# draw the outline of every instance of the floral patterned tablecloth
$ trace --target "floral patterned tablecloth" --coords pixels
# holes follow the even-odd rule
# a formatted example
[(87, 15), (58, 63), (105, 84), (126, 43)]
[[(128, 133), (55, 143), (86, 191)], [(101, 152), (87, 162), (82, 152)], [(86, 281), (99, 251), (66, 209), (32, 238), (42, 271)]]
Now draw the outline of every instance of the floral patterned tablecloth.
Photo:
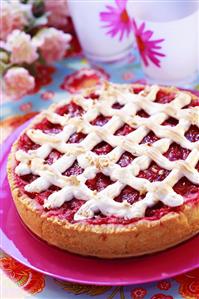
[[(178, 276), (174, 278), (148, 284), (137, 285), (133, 285), (125, 287), (116, 287), (80, 285), (57, 280), (30, 269), (11, 258), (1, 251), (0, 261), (1, 275), (2, 283), (1, 281), (2, 291), (1, 298), (11, 298), (15, 299), (28, 298), (34, 295), (34, 298), (58, 299), (65, 298), (79, 298), (83, 299), (95, 297), (100, 299), (104, 298), (109, 299), (125, 299), (129, 298), (136, 299), (178, 299), (182, 298), (191, 299), (199, 299), (199, 269)], [(109, 79), (114, 82), (123, 82), (127, 83), (134, 82), (145, 82), (145, 80), (136, 53), (132, 53), (127, 64), (109, 65), (105, 67), (90, 66), (86, 60), (81, 56), (71, 57), (54, 66), (37, 66), (37, 73), (36, 86), (33, 93), (15, 102), (2, 97), (1, 110), (1, 119), (0, 123), (1, 133), (1, 142), (17, 127), (33, 116), (42, 109), (47, 107), (53, 102), (57, 102), (69, 93), (73, 93), (82, 88), (98, 84), (105, 79)], [(192, 88), (199, 89), (199, 78), (190, 86), (185, 86)]]

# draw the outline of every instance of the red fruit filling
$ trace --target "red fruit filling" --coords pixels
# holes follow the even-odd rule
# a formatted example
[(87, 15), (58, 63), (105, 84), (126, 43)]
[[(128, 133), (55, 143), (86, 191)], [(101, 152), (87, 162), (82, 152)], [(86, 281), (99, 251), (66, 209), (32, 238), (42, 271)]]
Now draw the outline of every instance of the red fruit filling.
[(199, 128), (198, 130), (197, 126), (193, 125), (191, 125), (187, 132), (186, 131), (185, 136), (189, 141), (194, 142), (199, 141)]
[(79, 200), (75, 198), (68, 202), (65, 202), (61, 207), (57, 209), (45, 210), (46, 213), (48, 217), (57, 216), (59, 219), (64, 220), (66, 219), (67, 220), (72, 223), (74, 223), (74, 216), (75, 214), (79, 209), (85, 202), (83, 200)]
[(164, 180), (169, 173), (170, 171), (167, 170), (162, 168), (159, 166), (154, 162), (152, 162), (149, 167), (150, 168), (144, 169), (146, 170), (141, 170), (138, 175), (139, 178), (143, 178), (149, 180), (151, 182), (160, 181)]
[(198, 186), (197, 186), (192, 183), (185, 177), (183, 177), (174, 187), (175, 192), (181, 195), (190, 200), (197, 200), (199, 196), (199, 190)]
[(144, 118), (148, 118), (149, 116), (149, 114), (147, 113), (142, 109), (138, 111), (137, 114), (139, 116)]
[(90, 189), (94, 191), (94, 190), (98, 191), (98, 192), (103, 190), (104, 189), (109, 185), (113, 183), (109, 177), (104, 175), (105, 174), (99, 173), (95, 176), (95, 178), (87, 180), (86, 183), (86, 184)]
[(120, 109), (124, 106), (119, 103), (114, 103), (112, 106), (113, 109)]
[(164, 156), (168, 158), (170, 161), (181, 160), (179, 159), (185, 160), (189, 154), (190, 152), (191, 151), (185, 148), (183, 148), (176, 143), (172, 143), (169, 148), (167, 152), (163, 154), (165, 155)]
[(129, 134), (130, 133), (135, 130), (136, 129), (134, 129), (127, 124), (124, 124), (123, 126), (116, 131), (114, 135), (119, 136), (125, 136)]
[(140, 143), (141, 144), (146, 144), (144, 143), (150, 144), (154, 143), (156, 141), (160, 139), (151, 131), (152, 132), (150, 132), (144, 137)]
[(176, 126), (178, 124), (178, 120), (174, 118), (170, 117), (161, 124), (164, 126)]
[(165, 104), (170, 102), (175, 99), (176, 95), (175, 93), (171, 93), (161, 90), (159, 90), (156, 96), (156, 98), (155, 102), (162, 103), (160, 104)]
[(77, 132), (79, 133), (75, 133), (70, 136), (67, 142), (68, 143), (81, 143), (79, 142), (83, 141), (83, 139), (87, 136), (81, 132)]
[(92, 125), (100, 126), (104, 126), (108, 121), (111, 117), (106, 117), (102, 115), (99, 115), (96, 119), (91, 122)]
[(124, 152), (117, 163), (118, 164), (122, 167), (125, 167), (129, 165), (135, 158), (132, 154), (128, 152)]
[(131, 187), (129, 186), (125, 186), (123, 190), (121, 191), (120, 195), (113, 199), (116, 200), (114, 201), (121, 202), (125, 200), (129, 203), (132, 204), (138, 201), (144, 197), (143, 195), (141, 196), (139, 192)]
[(51, 165), (52, 164), (62, 156), (62, 154), (58, 151), (54, 149), (48, 156), (46, 159), (47, 164)]
[(183, 109), (193, 107), (199, 106), (199, 98), (192, 100), (189, 105), (188, 105), (184, 107), (183, 108)]
[(135, 94), (137, 94), (144, 90), (144, 87), (135, 87), (137, 88), (133, 88), (134, 95)]
[(59, 124), (53, 124), (49, 121), (46, 119), (43, 120), (38, 124), (35, 125), (34, 129), (38, 129), (43, 131), (46, 134), (56, 134), (60, 133), (63, 129), (63, 127)]
[(77, 161), (75, 161), (71, 167), (66, 170), (66, 171), (62, 174), (67, 176), (76, 175), (74, 176), (80, 175), (83, 171), (83, 169), (79, 166)]
[(62, 115), (67, 114), (72, 117), (75, 117), (83, 114), (83, 110), (82, 107), (79, 106), (73, 102), (70, 102), (69, 104), (59, 107), (56, 111), (57, 114)]
[(94, 93), (92, 93), (85, 97), (85, 99), (87, 99), (98, 100), (100, 96), (100, 95), (97, 94), (93, 92)]
[(53, 193), (60, 190), (57, 186), (51, 186), (49, 189), (40, 193), (29, 193), (27, 192), (28, 195), (32, 198), (36, 198), (37, 202), (41, 205), (45, 204), (44, 203), (44, 200), (47, 198)]
[[(61, 219), (66, 219), (73, 224), (74, 215), (85, 202), (74, 198), (74, 199), (63, 204), (62, 207), (50, 210), (44, 209), (48, 216), (57, 216)], [(37, 177), (31, 174), (19, 177), (15, 174), (16, 182), (20, 189), (39, 204), (41, 209), (45, 199), (51, 194), (59, 190), (57, 186), (52, 186), (46, 191), (39, 193), (29, 193), (24, 190), (25, 185), (34, 181)], [(183, 196), (187, 202), (193, 203), (199, 200), (199, 190), (198, 186), (190, 182), (187, 178), (183, 177), (174, 187), (175, 192)], [(160, 181), (164, 180), (169, 173), (169, 171), (160, 167), (153, 161), (147, 169), (139, 172), (138, 177), (147, 179), (151, 182)], [(155, 206), (147, 209), (144, 218), (151, 220), (156, 220), (170, 212), (179, 212), (182, 207), (171, 207), (165, 206), (162, 202), (158, 202)], [(135, 222), (138, 218), (126, 220), (112, 216), (105, 216), (99, 213), (94, 218), (85, 220), (89, 223), (94, 224), (127, 224)], [(132, 204), (140, 200), (145, 196), (129, 186), (126, 186), (114, 200), (118, 202), (126, 201)], [(96, 190), (99, 192), (114, 182), (107, 176), (102, 173), (98, 173), (95, 178), (87, 180), (86, 185), (92, 190)], [(169, 160), (174, 161), (181, 159), (186, 159), (190, 151), (181, 147), (176, 143), (172, 143), (165, 155)], [(71, 103), (58, 108), (56, 112), (61, 115), (68, 114), (73, 117), (83, 114), (83, 109), (74, 103)], [(62, 126), (52, 124), (46, 119), (34, 127), (40, 129), (44, 132), (50, 134), (57, 134), (62, 130)], [(30, 139), (25, 133), (19, 139), (18, 148), (26, 151), (36, 149), (40, 146), (30, 140)], [(99, 155), (107, 155), (113, 148), (107, 143), (102, 141), (93, 148), (93, 152)], [(185, 137), (192, 142), (199, 141), (199, 131), (197, 127), (192, 124), (185, 134)], [(170, 94), (160, 90), (157, 95), (156, 102), (161, 103), (170, 103), (174, 98), (176, 94)], [(136, 158), (128, 152), (124, 152), (117, 163), (122, 167), (127, 166)], [(80, 175), (83, 171), (76, 160), (72, 166), (62, 174), (68, 176), (75, 175)], [(53, 150), (46, 159), (46, 163), (52, 164), (63, 155), (59, 151)], [(80, 132), (70, 136), (68, 143), (79, 143), (87, 136)], [(159, 139), (152, 131), (142, 139), (141, 144), (146, 143), (151, 144)], [(116, 131), (115, 135), (126, 135), (135, 130), (126, 124)], [(100, 114), (92, 123), (93, 125), (102, 126), (110, 119)], [(174, 118), (170, 117), (161, 125), (168, 126), (174, 126), (178, 124), (178, 120)], [(141, 117), (150, 117), (144, 110), (140, 110), (137, 114)], [(123, 106), (116, 102), (111, 108), (117, 109), (121, 109)], [(94, 93), (87, 97), (95, 100), (100, 97)], [(188, 106), (194, 106), (199, 105), (199, 101), (194, 101)], [(136, 88), (133, 92), (138, 93), (144, 88)], [(196, 167), (199, 171), (199, 162)]]
[(26, 134), (22, 134), (24, 135), (20, 136), (18, 144), (19, 149), (22, 149), (27, 152), (29, 150), (35, 150), (41, 146), (37, 144), (35, 144)]
[(100, 143), (95, 146), (92, 151), (94, 152), (98, 155), (105, 155), (107, 154), (113, 149), (112, 146), (107, 143), (103, 141), (103, 142)]

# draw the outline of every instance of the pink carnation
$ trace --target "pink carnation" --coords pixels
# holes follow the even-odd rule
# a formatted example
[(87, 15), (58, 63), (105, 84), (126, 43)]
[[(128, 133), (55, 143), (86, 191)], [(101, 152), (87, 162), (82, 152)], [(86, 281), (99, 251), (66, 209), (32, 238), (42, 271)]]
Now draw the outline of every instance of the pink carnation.
[(10, 3), (5, 1), (1, 1), (1, 5), (0, 24), (1, 24), (0, 29), (0, 39), (2, 40), (6, 40), (7, 36), (15, 29), (23, 29), (23, 28), (28, 22), (26, 13), (30, 13), (26, 9), (30, 10), (30, 6), (28, 4), (26, 7), (22, 4), (16, 0)]
[(12, 63), (18, 63), (16, 64), (25, 63), (32, 64), (38, 57), (36, 46), (32, 43), (30, 35), (27, 34), (18, 30), (15, 30), (8, 36), (7, 41), (7, 45), (11, 52), (11, 56), (10, 59)]
[(6, 94), (16, 100), (23, 96), (33, 89), (35, 85), (35, 81), (34, 77), (32, 77), (26, 69), (21, 67), (13, 67), (15, 68), (10, 68), (6, 73), (4, 77), (5, 90)]
[(59, 28), (65, 26), (67, 23), (67, 16), (69, 15), (67, 3), (67, 0), (61, 0), (57, 1), (53, 0), (45, 0), (45, 6), (46, 10), (49, 14), (48, 19), (48, 23), (50, 26), (54, 26)]
[(1, 23), (0, 32), (0, 39), (5, 40), (7, 36), (11, 31), (12, 29), (12, 18), (11, 11), (8, 6), (7, 3), (3, 2), (1, 4), (0, 25)]
[(71, 35), (63, 32), (54, 28), (45, 28), (40, 31), (33, 39), (33, 41), (34, 45), (40, 49), (40, 52), (43, 57), (47, 63), (51, 63), (55, 61), (59, 60), (63, 58), (65, 53), (69, 46), (69, 43), (71, 39)]

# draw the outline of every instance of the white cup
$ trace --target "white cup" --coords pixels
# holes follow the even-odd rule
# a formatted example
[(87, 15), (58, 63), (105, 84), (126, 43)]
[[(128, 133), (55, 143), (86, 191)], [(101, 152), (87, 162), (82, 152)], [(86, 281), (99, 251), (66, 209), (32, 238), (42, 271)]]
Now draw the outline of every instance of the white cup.
[(154, 1), (152, 0), (138, 1), (130, 0), (130, 11), (134, 16), (135, 23), (134, 24), (136, 38), (141, 58), (143, 70), (149, 82), (157, 82), (161, 84), (172, 84), (179, 85), (191, 83), (196, 77), (198, 72), (199, 58), (199, 24), (198, 15), (199, 17), (198, 6), (199, 2), (186, 0), (184, 1)]
[[(117, 30), (117, 23), (112, 22), (113, 27), (104, 27), (111, 24), (111, 20), (108, 22), (103, 21), (102, 13), (110, 13), (108, 6), (113, 8), (116, 12), (120, 12), (120, 9), (117, 5), (117, 1), (111, 0), (86, 1), (68, 0), (68, 6), (79, 40), (83, 50), (86, 57), (91, 60), (97, 62), (112, 62), (120, 60), (127, 56), (132, 51), (132, 47), (134, 38), (132, 28), (129, 34), (125, 31), (121, 39), (121, 29), (114, 35), (108, 34), (108, 30), (114, 29), (114, 23)], [(128, 16), (127, 9), (128, 8), (124, 7), (123, 13), (124, 21), (128, 21)], [(114, 14), (110, 14), (110, 19)], [(124, 4), (128, 1), (123, 1), (123, 5)], [(130, 23), (130, 17), (129, 20)]]

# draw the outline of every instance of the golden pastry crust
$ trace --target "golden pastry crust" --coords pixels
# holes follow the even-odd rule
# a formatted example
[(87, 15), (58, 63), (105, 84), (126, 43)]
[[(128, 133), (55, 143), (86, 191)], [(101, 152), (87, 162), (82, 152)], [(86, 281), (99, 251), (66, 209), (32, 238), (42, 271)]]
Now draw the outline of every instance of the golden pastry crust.
[[(29, 228), (33, 232), (42, 239), (51, 244), (68, 251), (82, 255), (89, 256), (93, 256), (103, 258), (116, 258), (138, 256), (160, 251), (180, 243), (199, 233), (199, 202), (195, 203), (189, 203), (185, 204), (181, 207), (180, 212), (170, 212), (158, 220), (151, 221), (144, 219), (127, 225), (107, 224), (99, 225), (89, 224), (85, 222), (80, 222), (72, 224), (66, 220), (62, 220), (54, 216), (48, 217), (40, 210), (36, 206), (33, 200), (21, 192), (16, 183), (13, 171), (16, 166), (15, 154), (18, 144), (17, 140), (12, 148), (8, 161), (8, 177), (14, 201), (19, 214), (24, 222)], [(177, 90), (173, 88), (164, 88), (169, 92)], [(42, 118), (41, 114), (34, 122), (39, 122)], [(193, 99), (196, 96), (192, 95)]]

